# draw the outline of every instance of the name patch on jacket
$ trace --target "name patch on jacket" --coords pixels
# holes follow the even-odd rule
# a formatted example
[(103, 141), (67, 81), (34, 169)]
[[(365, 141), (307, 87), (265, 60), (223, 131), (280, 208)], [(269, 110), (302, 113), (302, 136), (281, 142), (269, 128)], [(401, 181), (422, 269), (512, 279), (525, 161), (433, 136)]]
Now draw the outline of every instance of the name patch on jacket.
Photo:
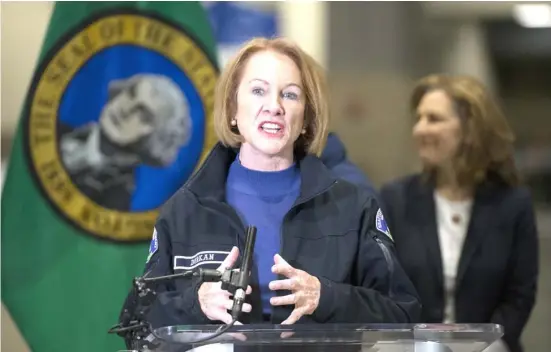
[(222, 264), (224, 260), (230, 252), (228, 251), (202, 251), (190, 256), (174, 256), (174, 269), (179, 269), (188, 270), (193, 269), (199, 266), (210, 264)]
[(386, 235), (393, 241), (393, 238), (391, 234), (382, 212), (380, 208), (377, 212), (376, 217), (376, 226), (377, 230), (378, 230)]

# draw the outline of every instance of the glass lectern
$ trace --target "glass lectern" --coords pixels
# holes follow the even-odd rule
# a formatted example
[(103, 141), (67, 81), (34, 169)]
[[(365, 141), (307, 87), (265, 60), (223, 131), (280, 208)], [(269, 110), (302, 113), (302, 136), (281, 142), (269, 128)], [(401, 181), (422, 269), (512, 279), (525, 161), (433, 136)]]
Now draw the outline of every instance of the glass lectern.
[(146, 340), (147, 347), (139, 351), (174, 352), (273, 352), (277, 351), (288, 352), (332, 351), (357, 352), (481, 352), (503, 335), (503, 330), (500, 325), (488, 324), (456, 324), (376, 325), (339, 324), (335, 325), (297, 325), (288, 326), (276, 325), (254, 325), (234, 326), (226, 332), (209, 341), (196, 344), (192, 342), (216, 333), (219, 326), (212, 325), (196, 326), (173, 326), (156, 329)]

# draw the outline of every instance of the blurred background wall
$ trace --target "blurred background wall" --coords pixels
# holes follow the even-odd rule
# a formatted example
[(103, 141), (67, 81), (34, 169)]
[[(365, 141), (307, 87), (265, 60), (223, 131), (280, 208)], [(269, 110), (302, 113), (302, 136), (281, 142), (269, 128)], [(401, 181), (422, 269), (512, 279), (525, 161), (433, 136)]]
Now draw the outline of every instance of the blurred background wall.
[[(242, 5), (262, 10), (277, 12), (279, 32), (295, 39), (327, 68), (333, 104), (332, 128), (339, 134), (346, 145), (351, 159), (360, 166), (377, 185), (415, 170), (418, 162), (410, 139), (412, 122), (408, 109), (408, 96), (415, 80), (426, 74), (434, 72), (464, 73), (474, 75), (487, 84), (500, 99), (518, 138), (517, 151), (519, 165), (533, 191), (536, 202), (541, 239), (541, 269), (538, 302), (523, 338), (527, 352), (548, 352), (551, 345), (551, 226), (551, 28), (523, 28), (516, 23), (513, 14), (514, 2), (300, 2), (249, 2)], [(1, 108), (2, 166), (9, 157), (10, 145), (52, 8), (53, 2), (3, 2), (1, 6)], [(9, 351), (26, 351), (24, 345), (3, 309), (2, 314), (2, 345)]]

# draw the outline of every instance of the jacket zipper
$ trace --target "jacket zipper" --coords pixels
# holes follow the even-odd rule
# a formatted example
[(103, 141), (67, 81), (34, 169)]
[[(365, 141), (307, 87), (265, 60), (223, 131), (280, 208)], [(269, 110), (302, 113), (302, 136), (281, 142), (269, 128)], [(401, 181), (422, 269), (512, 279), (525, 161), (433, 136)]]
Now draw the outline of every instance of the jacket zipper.
[(334, 186), (338, 181), (334, 181), (333, 183), (326, 188), (319, 192), (303, 200), (298, 203), (295, 203), (284, 216), (282, 222), (282, 224), (280, 230), (280, 254), (283, 258), (284, 240), (284, 228), (288, 214), (296, 207), (307, 202), (308, 201), (326, 192)]
[[(389, 281), (392, 281), (394, 274), (394, 263), (392, 259), (392, 257), (388, 249), (384, 243), (383, 242), (378, 236), (375, 236), (374, 238), (376, 242), (382, 251), (390, 273), (390, 277)], [(392, 286), (390, 282), (389, 283), (389, 296), (393, 296)]]
[(245, 237), (246, 228), (241, 218), (238, 214), (232, 207), (228, 205), (227, 212), (221, 212), (217, 210), (213, 211), (221, 216), (226, 218), (232, 228), (236, 230), (235, 238), (237, 243), (236, 245), (239, 250), (241, 256), (243, 248), (241, 248), (241, 236)]
[[(299, 202), (294, 204), (284, 216), (282, 222), (282, 224), (280, 230), (280, 254), (283, 258), (284, 256), (283, 250), (284, 248), (284, 228), (288, 214), (296, 207), (307, 202), (308, 201), (326, 192), (334, 186), (338, 181), (334, 181), (333, 183), (326, 188), (319, 192)], [(273, 321), (273, 313), (272, 316), (271, 320)], [(273, 307), (272, 310), (273, 312)]]

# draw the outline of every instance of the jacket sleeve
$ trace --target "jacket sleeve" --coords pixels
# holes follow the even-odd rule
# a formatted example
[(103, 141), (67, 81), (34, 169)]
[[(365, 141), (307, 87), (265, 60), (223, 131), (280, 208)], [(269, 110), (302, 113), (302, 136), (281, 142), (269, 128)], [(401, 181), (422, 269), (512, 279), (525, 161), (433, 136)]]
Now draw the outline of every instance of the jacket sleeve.
[[(203, 324), (209, 321), (200, 308), (197, 294), (201, 281), (196, 278), (182, 278), (150, 286), (156, 293), (156, 298), (149, 307), (146, 319), (154, 328), (180, 324)], [(144, 271), (143, 277), (155, 277), (174, 274), (171, 238), (176, 230), (173, 219), (174, 209), (174, 202), (170, 201), (165, 206), (156, 222)], [(134, 315), (142, 308), (140, 304), (136, 302), (136, 293), (132, 289), (123, 307), (123, 313)]]
[(372, 196), (362, 205), (362, 214), (360, 219), (359, 246), (353, 275), (355, 281), (354, 285), (333, 282), (323, 277), (318, 278), (321, 283), (321, 291), (319, 305), (313, 315), (313, 319), (321, 323), (409, 323), (416, 322), (420, 319), (421, 307), (417, 292), (396, 258), (392, 238), (377, 202)]
[(494, 311), (491, 321), (504, 327), (505, 333), (503, 339), (510, 344), (519, 339), (535, 304), (538, 275), (538, 239), (536, 223), (533, 207), (530, 196), (525, 196), (519, 204), (521, 208), (515, 224), (515, 235), (512, 252), (508, 265), (508, 273), (501, 301)]

